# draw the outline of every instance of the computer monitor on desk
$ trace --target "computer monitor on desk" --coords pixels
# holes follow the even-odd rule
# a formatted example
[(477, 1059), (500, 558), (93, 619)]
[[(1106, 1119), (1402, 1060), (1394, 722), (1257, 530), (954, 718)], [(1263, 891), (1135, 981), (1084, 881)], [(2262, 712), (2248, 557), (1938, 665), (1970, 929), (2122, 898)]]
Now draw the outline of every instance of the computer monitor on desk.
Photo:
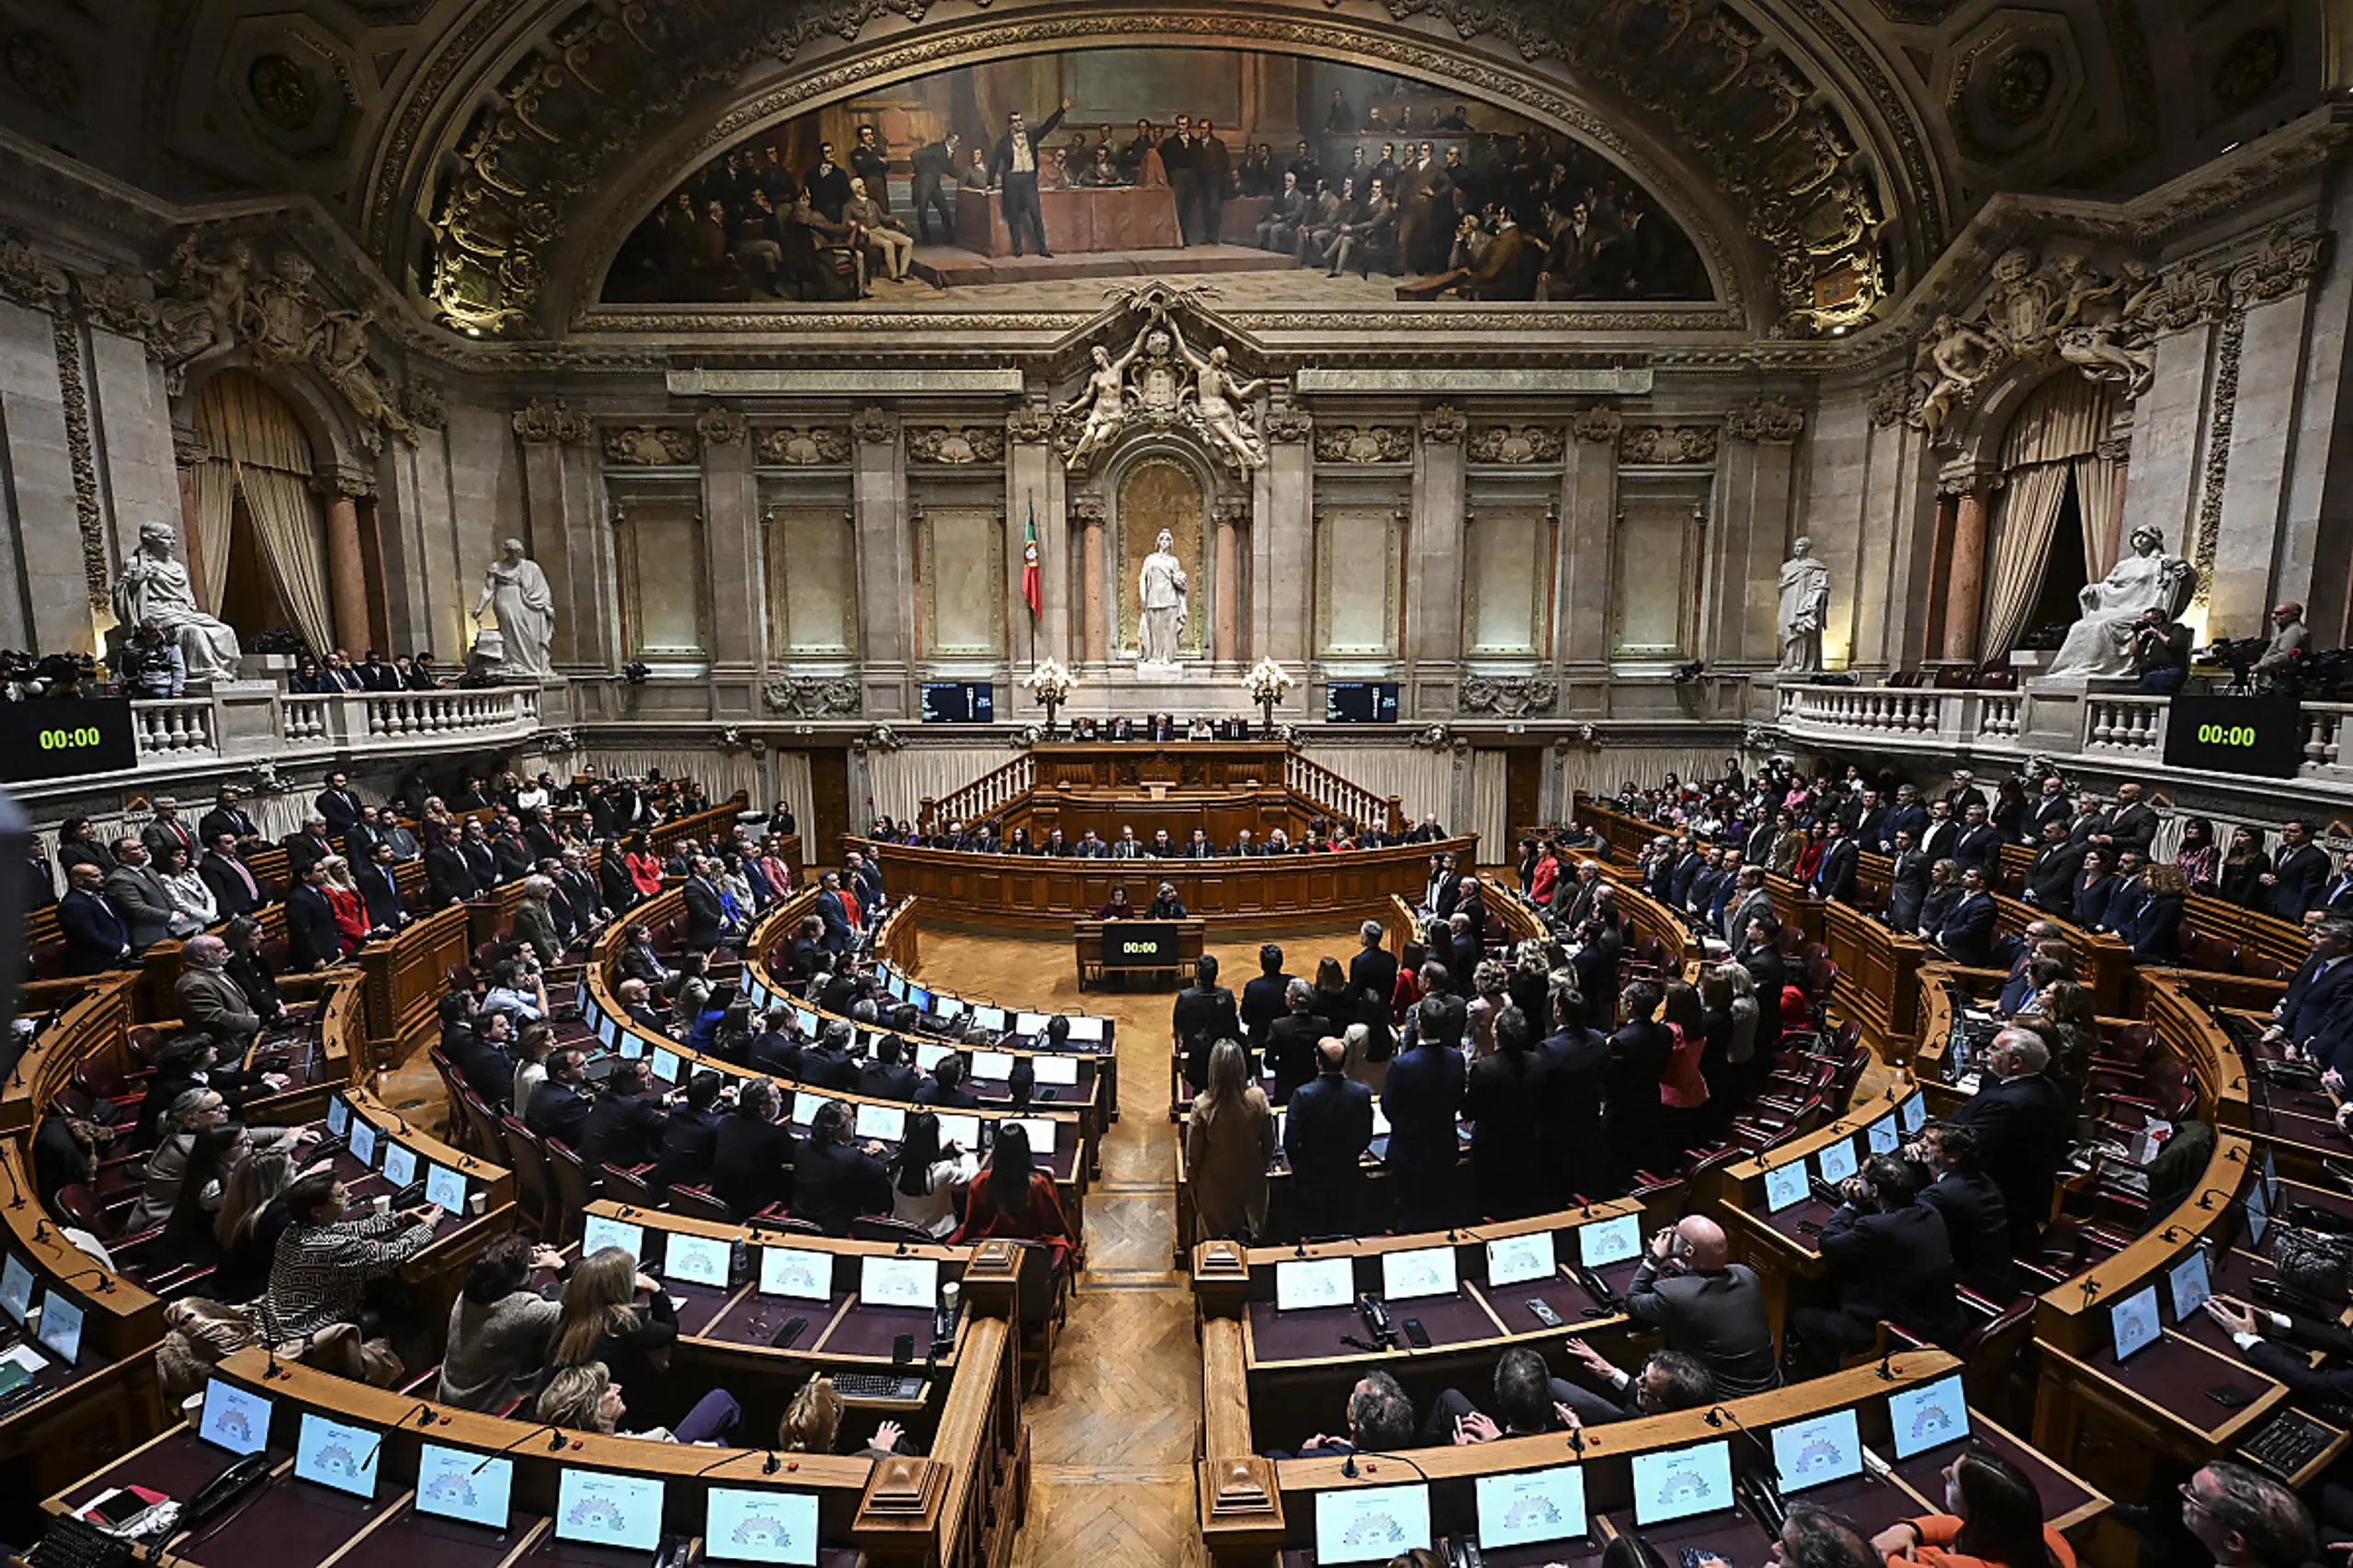
[(1636, 1524), (1647, 1527), (1732, 1508), (1735, 1504), (1728, 1442), (1718, 1440), (1688, 1448), (1633, 1455), (1631, 1465)]
[(786, 1565), (790, 1568), (807, 1568), (818, 1562), (819, 1506), (816, 1496), (801, 1493), (713, 1486), (707, 1495), (705, 1553), (713, 1562)]
[(1971, 1422), (1961, 1377), (1957, 1373), (1936, 1381), (1897, 1391), (1888, 1395), (1893, 1443), (1898, 1460), (1907, 1460), (1923, 1451), (1970, 1437)]
[(419, 1513), (505, 1531), (510, 1523), (513, 1460), (479, 1454), (427, 1442), (421, 1445), (415, 1506)]
[(1565, 1544), (1584, 1540), (1589, 1532), (1583, 1470), (1574, 1464), (1543, 1470), (1478, 1476), (1475, 1483), (1477, 1540), (1483, 1551), (1515, 1546)]
[(565, 1467), (560, 1473), (553, 1532), (558, 1540), (645, 1552), (651, 1552), (661, 1541), (664, 1488), (662, 1480)]
[(1428, 1487), (1425, 1483), (1319, 1491), (1315, 1494), (1315, 1552), (1318, 1565), (1381, 1562), (1416, 1548), (1432, 1545)]

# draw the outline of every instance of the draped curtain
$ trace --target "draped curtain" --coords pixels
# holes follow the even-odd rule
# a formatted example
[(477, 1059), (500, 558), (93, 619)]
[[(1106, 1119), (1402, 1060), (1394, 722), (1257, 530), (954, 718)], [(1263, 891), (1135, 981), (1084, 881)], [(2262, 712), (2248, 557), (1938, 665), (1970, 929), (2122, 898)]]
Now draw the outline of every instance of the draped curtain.
[(1984, 598), (1981, 646), (1991, 656), (2007, 651), (2020, 635), (2040, 591), (2056, 526), (2071, 487), (2087, 469), (2090, 488), (2077, 488), (2087, 577), (2104, 576), (2114, 556), (2112, 509), (2121, 505), (2121, 476), (2119, 467), (2097, 457), (2097, 449), (2109, 428), (2111, 415), (2109, 387), (2063, 370), (2031, 393), (2014, 415), (2003, 443), (2001, 459), (2006, 483), (1997, 495)]
[[(1590, 747), (1573, 744), (1562, 756), (1561, 809), (1557, 814), (1566, 819), (1574, 793), (1581, 790), (1599, 801), (1612, 800), (1630, 778), (1642, 788), (1655, 787), (1670, 771), (1684, 782), (1721, 778), (1726, 758), (1743, 752), (1737, 744), (1712, 748), (1679, 747)], [(1744, 772), (1753, 772), (1760, 756), (1742, 756)]]
[(598, 748), (574, 756), (563, 767), (547, 767), (563, 780), (583, 767), (594, 765), (602, 778), (639, 776), (658, 769), (665, 778), (693, 778), (699, 781), (714, 806), (739, 790), (745, 792), (752, 806), (765, 813), (774, 802), (764, 799), (759, 760), (745, 750), (726, 751), (714, 747), (699, 750), (617, 749)]
[(1005, 748), (911, 747), (896, 751), (870, 750), (863, 757), (872, 802), (862, 812), (852, 809), (851, 832), (864, 834), (877, 814), (904, 820), (918, 816), (922, 799), (941, 799), (1012, 760), (1015, 754)]
[(1449, 750), (1434, 750), (1401, 744), (1365, 745), (1311, 744), (1301, 748), (1303, 757), (1380, 797), (1395, 797), (1408, 824), (1434, 812), (1449, 831), (1463, 831), (1468, 824), (1457, 823), (1454, 803), (1455, 755)]
[(1509, 753), (1497, 749), (1478, 750), (1472, 754), (1472, 817), (1467, 828), (1479, 835), (1479, 860), (1485, 865), (1511, 862), (1515, 848), (1507, 818), (1507, 778)]
[(2077, 455), (2073, 460), (2074, 476), (2083, 525), (2086, 581), (2099, 581), (2114, 567), (2119, 553), (2127, 466), (2093, 453)]
[(206, 584), (197, 589), (200, 602), (217, 606), (226, 579), (234, 495), (242, 490), (266, 562), (289, 615), (311, 649), (333, 649), (323, 520), (309, 483), (316, 467), (307, 434), (290, 408), (265, 383), (249, 374), (227, 370), (208, 382), (198, 394), (193, 419), (209, 454), (195, 474), (198, 541)]

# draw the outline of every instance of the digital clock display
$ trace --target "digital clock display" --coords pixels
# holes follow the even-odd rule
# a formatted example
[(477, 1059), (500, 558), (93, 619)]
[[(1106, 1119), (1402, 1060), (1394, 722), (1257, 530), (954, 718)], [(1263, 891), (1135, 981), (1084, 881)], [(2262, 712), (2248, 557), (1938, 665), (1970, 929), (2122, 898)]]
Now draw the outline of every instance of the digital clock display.
[(137, 766), (134, 722), (128, 699), (82, 699), (0, 703), (0, 778), (9, 783), (22, 783), (128, 770)]
[(2301, 705), (2292, 698), (2268, 695), (2245, 697), (2185, 695), (2173, 698), (2167, 715), (2165, 762), (2171, 767), (2279, 778), (2294, 777), (2303, 760)]

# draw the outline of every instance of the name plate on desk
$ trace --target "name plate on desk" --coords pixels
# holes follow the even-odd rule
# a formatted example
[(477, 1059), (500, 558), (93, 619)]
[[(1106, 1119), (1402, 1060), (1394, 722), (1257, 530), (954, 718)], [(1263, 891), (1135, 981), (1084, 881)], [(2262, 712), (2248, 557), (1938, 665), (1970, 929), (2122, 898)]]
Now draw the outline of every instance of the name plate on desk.
[(1101, 958), (1106, 968), (1142, 967), (1174, 968), (1178, 964), (1178, 927), (1172, 923), (1157, 921), (1120, 920), (1104, 922), (1101, 941)]

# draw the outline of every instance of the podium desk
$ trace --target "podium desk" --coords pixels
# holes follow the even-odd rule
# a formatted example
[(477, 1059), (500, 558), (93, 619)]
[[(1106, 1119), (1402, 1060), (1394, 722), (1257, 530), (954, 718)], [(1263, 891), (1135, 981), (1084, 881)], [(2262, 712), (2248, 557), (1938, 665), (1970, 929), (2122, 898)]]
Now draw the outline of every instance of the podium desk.
[(1200, 959), (1204, 949), (1206, 921), (1198, 917), (1167, 920), (1139, 918), (1129, 920), (1074, 919), (1072, 924), (1075, 960), (1082, 991), (1116, 974), (1154, 973), (1182, 979)]

